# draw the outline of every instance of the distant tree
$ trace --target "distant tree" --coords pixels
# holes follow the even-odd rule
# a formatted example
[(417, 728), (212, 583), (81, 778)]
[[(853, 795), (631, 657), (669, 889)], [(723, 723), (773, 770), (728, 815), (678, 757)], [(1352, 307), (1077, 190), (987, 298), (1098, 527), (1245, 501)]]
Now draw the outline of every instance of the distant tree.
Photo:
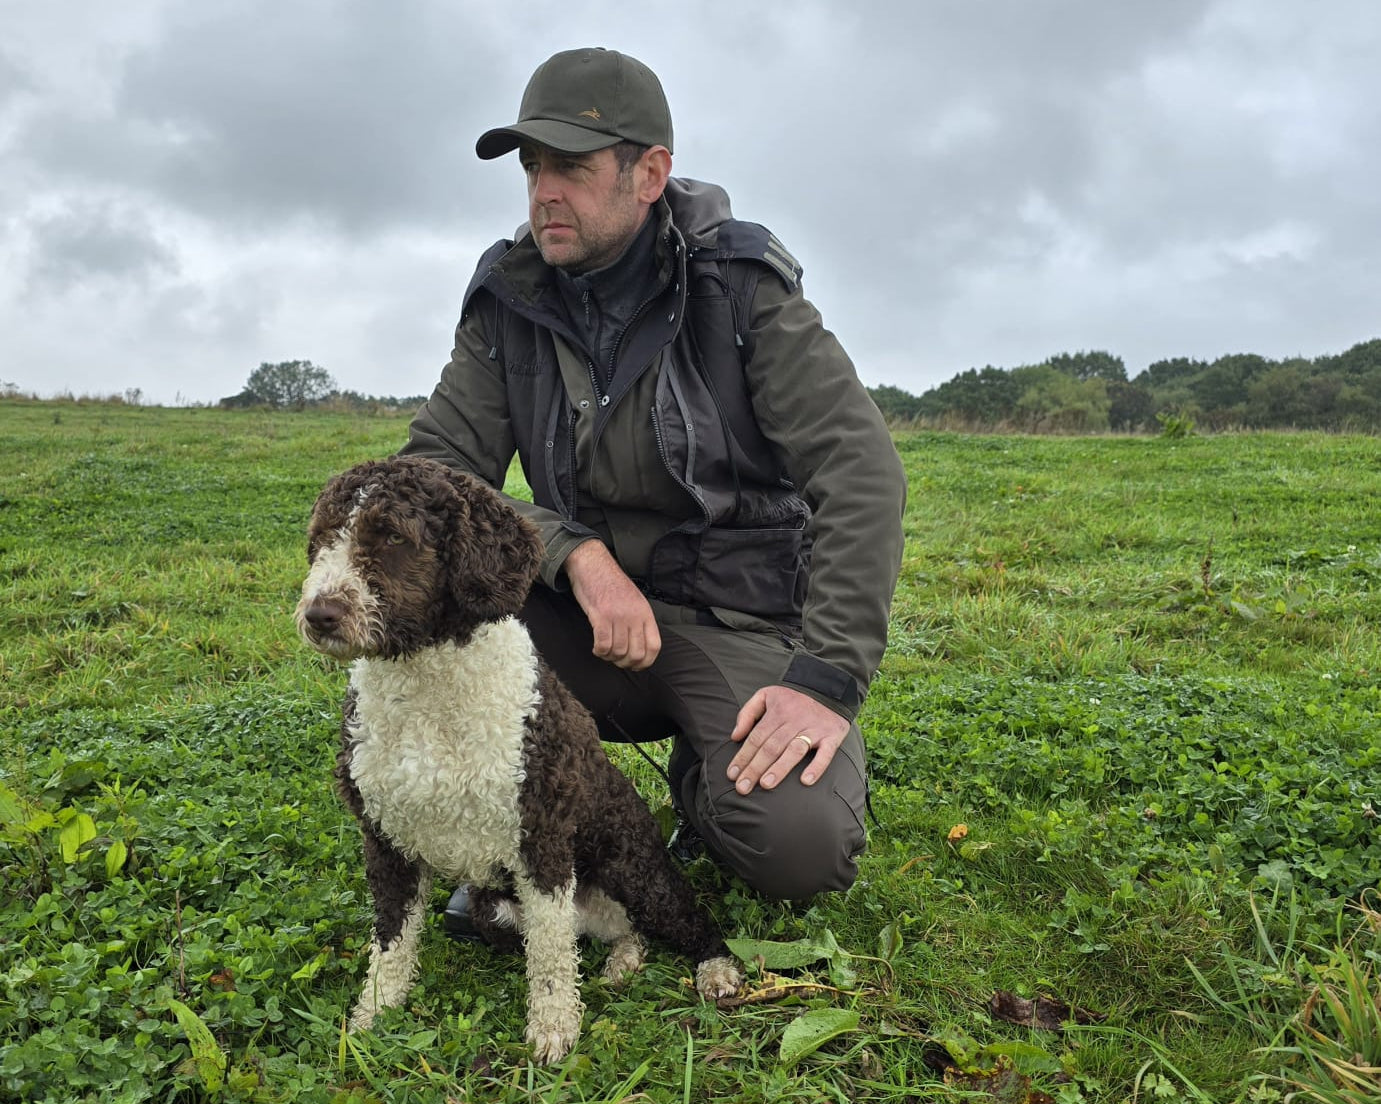
[(1381, 365), (1344, 386), (1338, 394), (1338, 408), (1342, 413), (1341, 424), (1342, 428), (1375, 432), (1381, 428)]
[(1209, 366), (1206, 362), (1180, 357), (1154, 362), (1133, 381), (1155, 389), (1163, 388), (1173, 383), (1186, 380), (1196, 376)]
[(1202, 412), (1202, 418), (1213, 428), (1219, 429), (1244, 422), (1247, 416), (1248, 385), (1276, 364), (1256, 354), (1230, 354), (1217, 359), (1189, 383), (1189, 390)]
[(1155, 428), (1156, 403), (1154, 395), (1149, 388), (1137, 383), (1114, 380), (1106, 382), (1107, 397), (1109, 401), (1108, 420), (1111, 429), (1130, 431)]
[(919, 397), (892, 385), (882, 385), (867, 388), (868, 393), (885, 418), (900, 421), (913, 421), (921, 412), (921, 402)]
[(1321, 356), (1314, 362), (1318, 370), (1338, 373), (1350, 378), (1362, 377), (1375, 372), (1381, 372), (1381, 337), (1357, 344), (1337, 356)]
[(366, 395), (354, 390), (335, 390), (318, 403), (325, 408), (333, 410), (353, 410), (370, 413), (377, 413), (406, 410), (414, 410), (427, 400), (427, 396), (412, 396), (402, 397)]
[(1315, 373), (1305, 381), (1303, 389), (1304, 404), (1308, 413), (1309, 424), (1316, 428), (1338, 429), (1344, 422), (1347, 410), (1340, 405), (1340, 398), (1346, 382), (1342, 376), (1332, 373)]
[(336, 382), (326, 370), (305, 359), (274, 363), (262, 363), (249, 377), (241, 393), (228, 401), (226, 405), (265, 405), (277, 408), (301, 409), (309, 403), (318, 402), (336, 390)]
[(1100, 379), (1080, 379), (1045, 364), (1018, 369), (1012, 373), (1023, 387), (1016, 408), (1023, 428), (1033, 432), (1051, 431), (1084, 432), (1108, 429), (1109, 402), (1105, 382)]
[(920, 415), (927, 417), (953, 417), (972, 424), (996, 425), (1013, 417), (1022, 388), (1012, 372), (989, 365), (981, 370), (970, 369), (920, 396)]
[(1047, 366), (1080, 380), (1099, 379), (1110, 381), (1126, 381), (1127, 377), (1124, 363), (1121, 358), (1105, 351), (1094, 350), (1072, 354), (1062, 353), (1051, 357), (1045, 362)]
[(1275, 365), (1261, 374), (1247, 386), (1246, 421), (1257, 428), (1302, 426), (1308, 416), (1303, 394), (1304, 377), (1297, 364)]

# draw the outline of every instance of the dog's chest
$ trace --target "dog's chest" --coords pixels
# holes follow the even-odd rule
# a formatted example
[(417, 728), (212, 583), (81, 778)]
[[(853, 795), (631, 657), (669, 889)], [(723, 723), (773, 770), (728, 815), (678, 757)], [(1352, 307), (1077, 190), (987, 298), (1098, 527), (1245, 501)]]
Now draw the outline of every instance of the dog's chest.
[(500, 868), (514, 868), (521, 834), (519, 793), (523, 782), (524, 724), (537, 705), (536, 661), (526, 630), (512, 619), (482, 628), (463, 649), (443, 644), (403, 660), (361, 660), (353, 667), (351, 680), (357, 696), (350, 772), (364, 802), (366, 814), (404, 855), (424, 861), (445, 878), (481, 883), (490, 879)]

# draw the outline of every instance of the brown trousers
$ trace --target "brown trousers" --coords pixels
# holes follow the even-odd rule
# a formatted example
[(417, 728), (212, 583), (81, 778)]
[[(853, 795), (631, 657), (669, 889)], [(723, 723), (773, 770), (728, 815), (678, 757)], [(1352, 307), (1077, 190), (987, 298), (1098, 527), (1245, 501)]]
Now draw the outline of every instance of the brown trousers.
[(821, 891), (848, 889), (857, 876), (857, 859), (866, 845), (865, 815), (866, 797), (864, 746), (855, 723), (824, 776), (809, 788), (800, 782), (800, 766), (774, 788), (739, 795), (725, 773), (739, 746), (729, 739), (740, 707), (760, 688), (779, 681), (793, 655), (793, 644), (777, 634), (730, 629), (703, 612), (652, 601), (663, 642), (658, 659), (644, 672), (624, 671), (594, 656), (590, 625), (575, 600), (538, 583), (521, 615), (542, 655), (593, 715), (605, 741), (642, 742), (677, 737), (671, 765), (674, 803), (699, 832), (715, 857), (761, 894), (778, 899), (803, 900)]

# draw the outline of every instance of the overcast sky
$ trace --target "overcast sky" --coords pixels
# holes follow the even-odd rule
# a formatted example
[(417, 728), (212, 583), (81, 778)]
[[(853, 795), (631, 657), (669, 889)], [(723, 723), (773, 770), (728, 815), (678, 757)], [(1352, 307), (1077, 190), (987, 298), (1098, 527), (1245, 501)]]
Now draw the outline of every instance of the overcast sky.
[(309, 358), (346, 388), (377, 395), (428, 394), (448, 356), (460, 299), (481, 250), (525, 219), (524, 185), (514, 157), (481, 163), (472, 148), (482, 130), (514, 121), (522, 88), (534, 67), (557, 49), (600, 44), (636, 55), (661, 75), (676, 121), (675, 173), (724, 184), (740, 217), (768, 224), (804, 264), (806, 288), (870, 385), (889, 383), (918, 394), (973, 366), (1015, 367), (1056, 353), (1101, 348), (1123, 357), (1132, 376), (1159, 358), (1247, 353), (1318, 356), (1381, 334), (1381, 4), (1374, 0), (993, 0), (686, 0), (680, 4), (421, 0), (0, 0), (0, 382), (43, 395), (143, 392), (144, 402), (207, 402), (237, 392), (258, 363)]

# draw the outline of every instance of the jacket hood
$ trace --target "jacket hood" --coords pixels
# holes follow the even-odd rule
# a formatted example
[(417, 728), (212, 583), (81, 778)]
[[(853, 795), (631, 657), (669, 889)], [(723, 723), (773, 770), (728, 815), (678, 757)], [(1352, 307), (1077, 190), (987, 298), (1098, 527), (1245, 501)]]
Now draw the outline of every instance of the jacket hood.
[(688, 178), (673, 177), (668, 180), (663, 196), (671, 210), (673, 221), (689, 245), (700, 246), (712, 243), (719, 225), (733, 217), (728, 193), (721, 186)]

